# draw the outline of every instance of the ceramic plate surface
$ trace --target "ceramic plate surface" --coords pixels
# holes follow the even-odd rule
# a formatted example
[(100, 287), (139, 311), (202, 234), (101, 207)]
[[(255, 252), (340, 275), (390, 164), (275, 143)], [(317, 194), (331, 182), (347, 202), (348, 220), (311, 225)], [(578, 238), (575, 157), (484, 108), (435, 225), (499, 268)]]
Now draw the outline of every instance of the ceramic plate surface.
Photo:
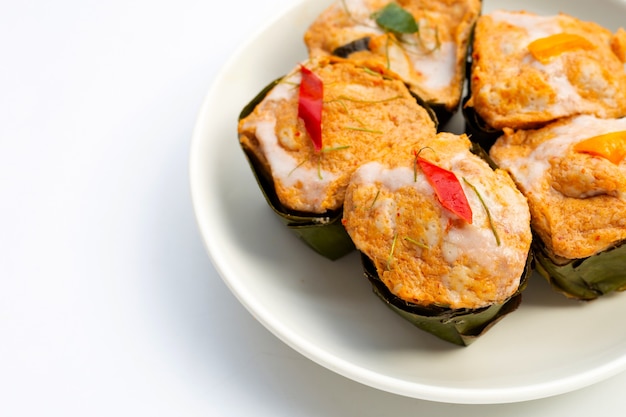
[[(626, 369), (626, 331), (622, 318), (626, 316), (626, 293), (615, 294), (587, 304), (569, 300), (552, 291), (540, 276), (532, 276), (520, 309), (506, 317), (471, 346), (463, 348), (442, 341), (412, 326), (381, 303), (362, 274), (358, 256), (353, 254), (334, 262), (326, 260), (313, 252), (288, 231), (271, 212), (258, 188), (238, 143), (236, 130), (239, 111), (269, 82), (284, 74), (307, 55), (301, 36), (317, 15), (330, 4), (331, 0), (302, 0), (273, 20), (236, 52), (216, 78), (201, 107), (195, 128), (190, 157), (191, 191), (198, 224), (210, 257), (228, 287), (255, 318), (280, 339), (308, 358), (337, 373), (369, 386), (409, 397), (452, 403), (505, 403), (541, 398), (574, 390), (592, 384)], [(613, 30), (618, 28), (626, 15), (626, 1), (599, 0), (584, 2), (529, 0), (522, 1), (486, 0), (483, 9), (484, 13), (499, 8), (514, 10), (523, 9), (543, 14), (554, 14), (562, 11), (587, 20), (593, 20)]]

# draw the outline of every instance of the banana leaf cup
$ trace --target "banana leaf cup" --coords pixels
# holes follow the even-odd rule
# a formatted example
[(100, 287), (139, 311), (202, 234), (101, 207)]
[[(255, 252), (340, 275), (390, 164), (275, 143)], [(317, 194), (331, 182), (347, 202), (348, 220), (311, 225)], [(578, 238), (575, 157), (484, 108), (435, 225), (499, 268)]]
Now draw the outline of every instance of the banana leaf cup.
[(361, 258), (365, 276), (371, 284), (374, 293), (394, 312), (420, 329), (448, 342), (461, 346), (469, 346), (507, 315), (517, 310), (522, 300), (522, 294), (527, 285), (529, 275), (532, 271), (532, 256), (529, 254), (524, 272), (521, 278), (518, 290), (504, 302), (481, 308), (473, 309), (454, 309), (443, 306), (435, 306), (426, 307), (409, 302), (393, 294), (385, 284), (381, 281), (371, 260), (365, 255), (361, 253)]
[(535, 268), (551, 285), (555, 290), (573, 299), (592, 300), (613, 292), (626, 289), (626, 203), (623, 196), (626, 189), (626, 178), (623, 173), (623, 155), (617, 150), (626, 138), (626, 118), (613, 119), (597, 118), (586, 114), (559, 120), (539, 129), (529, 130), (506, 130), (490, 149), (490, 156), (496, 165), (509, 171), (521, 192), (527, 197), (532, 217), (533, 245)]
[(426, 143), (413, 143), (381, 160), (368, 163), (356, 170), (347, 189), (344, 207), (344, 224), (361, 256), (364, 273), (379, 298), (395, 312), (419, 328), (453, 344), (468, 346), (504, 317), (518, 308), (532, 265), (530, 213), (526, 200), (506, 171), (492, 168), (481, 147), (471, 143), (467, 136), (441, 132)]
[(593, 256), (581, 259), (566, 259), (551, 254), (541, 240), (537, 238), (533, 243), (535, 269), (549, 282), (553, 289), (569, 298), (587, 301), (593, 300), (616, 291), (626, 291), (626, 242), (621, 242), (614, 246)]
[[(319, 254), (331, 260), (339, 259), (354, 250), (354, 245), (341, 224), (341, 210), (331, 211), (322, 215), (317, 215), (289, 210), (283, 206), (277, 195), (269, 173), (263, 166), (255, 153), (244, 147), (242, 148), (260, 189), (268, 205), (285, 226), (294, 233), (313, 250)], [(245, 119), (265, 97), (282, 79), (282, 77), (271, 82), (256, 95), (242, 110), (239, 115), (239, 120)]]

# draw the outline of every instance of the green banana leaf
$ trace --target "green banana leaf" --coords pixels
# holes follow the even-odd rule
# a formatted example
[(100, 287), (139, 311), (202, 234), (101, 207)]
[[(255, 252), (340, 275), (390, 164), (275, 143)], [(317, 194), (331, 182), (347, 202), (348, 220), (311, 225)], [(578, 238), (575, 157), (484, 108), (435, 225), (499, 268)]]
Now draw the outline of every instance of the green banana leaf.
[(571, 260), (566, 260), (550, 254), (541, 240), (536, 238), (533, 242), (535, 269), (551, 284), (552, 288), (570, 298), (588, 301), (593, 300), (615, 291), (622, 291), (626, 289), (626, 242), (622, 242), (607, 250), (586, 258)]
[(461, 346), (468, 346), (484, 334), (494, 325), (508, 314), (516, 310), (521, 303), (522, 293), (527, 284), (528, 277), (531, 273), (532, 255), (529, 253), (524, 271), (520, 279), (520, 284), (516, 292), (505, 302), (478, 309), (453, 309), (442, 306), (425, 307), (403, 300), (392, 293), (379, 277), (372, 261), (365, 255), (361, 253), (361, 258), (365, 275), (372, 285), (374, 293), (393, 311), (417, 327), (443, 340)]

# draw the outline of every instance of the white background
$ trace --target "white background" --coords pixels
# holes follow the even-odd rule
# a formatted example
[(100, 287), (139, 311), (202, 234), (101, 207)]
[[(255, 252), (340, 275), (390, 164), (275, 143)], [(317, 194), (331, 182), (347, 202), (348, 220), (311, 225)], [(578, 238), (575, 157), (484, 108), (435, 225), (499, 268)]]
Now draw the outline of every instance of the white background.
[(196, 227), (189, 193), (188, 158), (193, 126), (202, 100), (222, 65), (247, 38), (296, 0), (176, 0), (77, 0), (1, 2), (0, 6), (0, 416), (374, 416), (393, 415), (460, 416), (558, 416), (619, 415), (626, 411), (625, 373), (576, 392), (526, 403), (481, 406), (433, 403), (389, 394), (358, 384), (321, 367), (292, 350), (256, 322), (227, 289), (209, 261)]

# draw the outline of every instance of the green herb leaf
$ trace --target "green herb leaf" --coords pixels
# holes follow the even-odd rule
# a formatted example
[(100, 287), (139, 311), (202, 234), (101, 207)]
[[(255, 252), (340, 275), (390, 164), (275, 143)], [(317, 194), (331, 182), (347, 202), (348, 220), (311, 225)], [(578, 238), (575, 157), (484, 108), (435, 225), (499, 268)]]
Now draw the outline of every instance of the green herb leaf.
[(395, 232), (391, 246), (391, 248), (387, 259), (386, 268), (389, 272), (391, 269), (391, 262), (392, 264), (395, 249), (398, 236)]
[(361, 127), (345, 126), (345, 129), (356, 131), (364, 132), (366, 133), (381, 134), (385, 133), (382, 131), (369, 129)]
[(343, 146), (330, 147), (324, 148), (320, 151), (324, 153), (336, 151), (343, 150), (350, 148), (350, 145), (341, 145)]
[(427, 249), (426, 250), (430, 249), (429, 246), (417, 240), (407, 236), (405, 236), (404, 239), (405, 240), (423, 249)]
[(496, 241), (497, 245), (500, 246), (501, 242), (496, 228), (489, 209), (477, 188), (464, 177), (463, 178), (464, 182), (475, 192), (478, 198), (486, 213), (489, 224)]
[(381, 191), (382, 190), (378, 189), (376, 194), (369, 208), (371, 210), (378, 199), (379, 196)]
[(398, 34), (418, 33), (418, 26), (412, 14), (407, 11), (396, 3), (393, 2), (388, 4), (377, 12), (373, 13), (371, 17), (375, 20), (378, 25), (386, 31)]

